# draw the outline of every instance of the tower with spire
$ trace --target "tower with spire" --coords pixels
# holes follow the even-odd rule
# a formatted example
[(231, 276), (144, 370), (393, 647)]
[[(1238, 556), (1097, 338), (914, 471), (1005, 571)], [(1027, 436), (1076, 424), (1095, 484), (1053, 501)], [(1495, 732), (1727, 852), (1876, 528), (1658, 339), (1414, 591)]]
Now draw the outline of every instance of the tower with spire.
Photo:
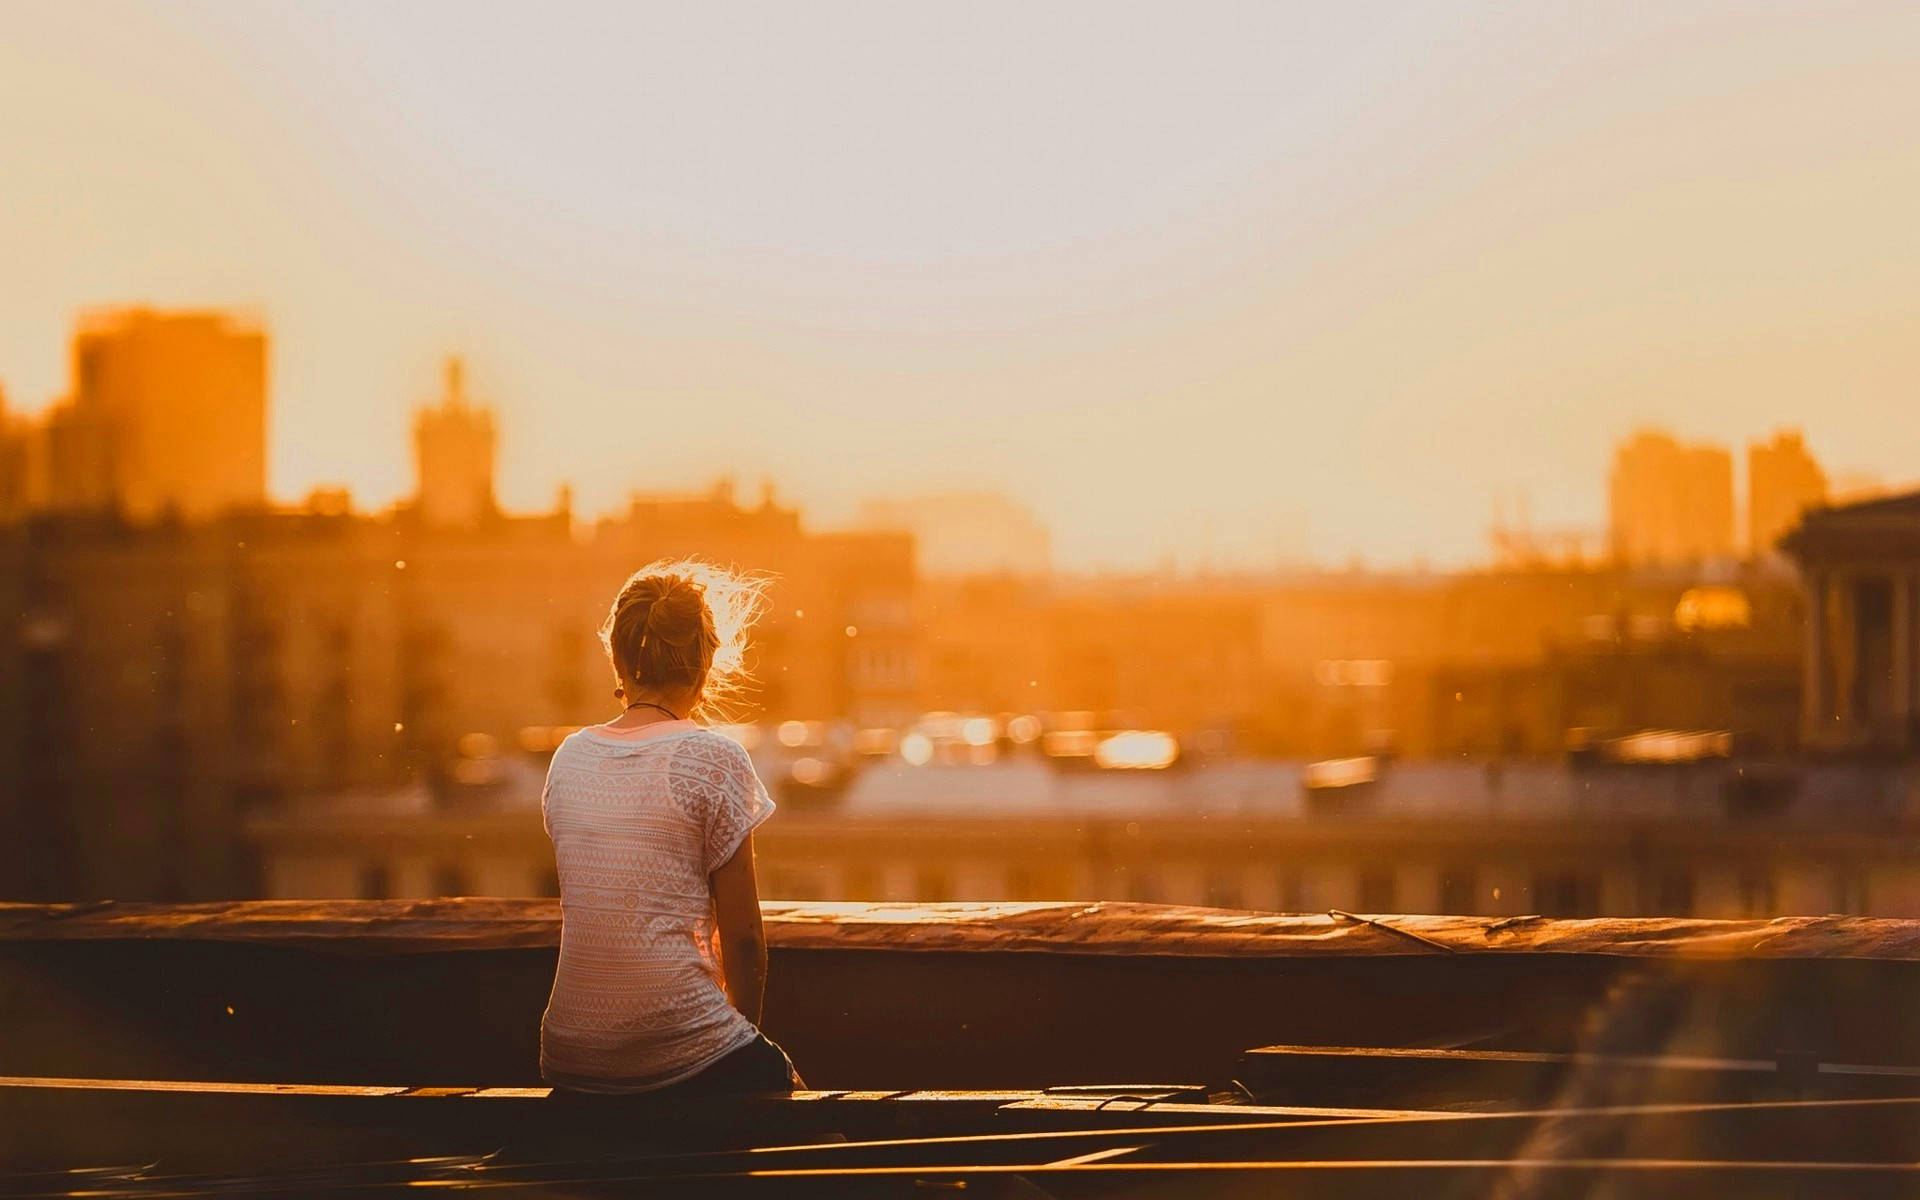
[(426, 525), (445, 528), (473, 528), (498, 512), (493, 483), (497, 437), (492, 411), (471, 404), (466, 396), (463, 362), (452, 355), (445, 362), (443, 393), (438, 405), (417, 410), (413, 427), (417, 480), (415, 512)]

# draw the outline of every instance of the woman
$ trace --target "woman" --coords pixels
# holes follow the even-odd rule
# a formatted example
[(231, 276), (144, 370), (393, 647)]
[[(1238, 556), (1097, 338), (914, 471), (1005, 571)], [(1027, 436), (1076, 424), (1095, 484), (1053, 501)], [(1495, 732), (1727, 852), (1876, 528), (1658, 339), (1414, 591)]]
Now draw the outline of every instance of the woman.
[(544, 823), (554, 845), (563, 911), (558, 969), (541, 1028), (541, 1067), (557, 1096), (579, 1093), (790, 1091), (801, 1084), (785, 1052), (759, 1032), (767, 962), (753, 863), (752, 832), (775, 808), (742, 747), (695, 722), (734, 695), (742, 680), (744, 639), (761, 602), (759, 583), (699, 562), (676, 562), (642, 568), (623, 585), (600, 632), (615, 674), (622, 715), (568, 736), (553, 756), (542, 801)]

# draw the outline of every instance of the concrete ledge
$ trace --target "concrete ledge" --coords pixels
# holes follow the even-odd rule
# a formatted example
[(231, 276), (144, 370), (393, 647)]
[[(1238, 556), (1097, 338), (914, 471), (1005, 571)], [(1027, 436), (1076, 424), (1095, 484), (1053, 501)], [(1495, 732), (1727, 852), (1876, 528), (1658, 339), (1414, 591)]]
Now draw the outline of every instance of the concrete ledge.
[[(1920, 920), (1819, 916), (1734, 921), (1673, 918), (1492, 918), (1416, 915), (1280, 914), (1114, 902), (909, 904), (764, 901), (770, 947), (776, 950), (975, 951), (1230, 958), (1540, 953), (1674, 959), (1854, 959), (1920, 962)], [(126, 940), (253, 941), (355, 954), (554, 948), (559, 942), (559, 903), (551, 899), (457, 898), (420, 901), (247, 901), (174, 905), (112, 902), (65, 905), (0, 904), (0, 942)]]
[[(1784, 1052), (1834, 1062), (1920, 1066), (1920, 923), (1836, 917), (1754, 922), (1291, 916), (1122, 904), (861, 905), (768, 903), (771, 969), (764, 1026), (789, 1049), (810, 1085), (826, 1089), (1033, 1088), (1155, 1079), (1226, 1087), (1249, 1049), (1266, 1045), (1407, 1046), (1768, 1058)], [(435, 1086), (538, 1086), (538, 1027), (554, 973), (558, 907), (550, 899), (0, 907), (0, 1063), (9, 1075)]]

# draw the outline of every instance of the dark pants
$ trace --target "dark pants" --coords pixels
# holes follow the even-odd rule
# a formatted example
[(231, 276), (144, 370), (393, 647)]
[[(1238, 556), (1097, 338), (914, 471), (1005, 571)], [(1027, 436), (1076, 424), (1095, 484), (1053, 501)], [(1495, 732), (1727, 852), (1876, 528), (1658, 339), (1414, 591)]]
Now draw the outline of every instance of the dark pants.
[(657, 1094), (684, 1095), (729, 1094), (765, 1092), (788, 1092), (805, 1087), (789, 1057), (781, 1047), (763, 1034), (758, 1034), (751, 1042), (727, 1055), (699, 1074), (660, 1090)]
[(554, 1099), (576, 1099), (599, 1100), (629, 1097), (654, 1101), (682, 1097), (790, 1092), (805, 1087), (790, 1059), (781, 1047), (763, 1034), (758, 1034), (752, 1041), (725, 1056), (698, 1074), (665, 1087), (637, 1093), (595, 1093), (555, 1086), (550, 1093)]

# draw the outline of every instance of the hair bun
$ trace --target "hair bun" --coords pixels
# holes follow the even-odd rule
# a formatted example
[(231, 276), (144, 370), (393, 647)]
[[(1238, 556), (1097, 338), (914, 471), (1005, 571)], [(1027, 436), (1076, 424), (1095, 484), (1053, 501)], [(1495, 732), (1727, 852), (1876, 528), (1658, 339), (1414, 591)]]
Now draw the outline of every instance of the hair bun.
[(696, 561), (660, 562), (632, 574), (620, 590), (600, 632), (621, 689), (687, 687), (706, 681), (703, 696), (695, 704), (712, 712), (706, 696), (738, 692), (744, 677), (745, 631), (760, 614), (765, 581)]

